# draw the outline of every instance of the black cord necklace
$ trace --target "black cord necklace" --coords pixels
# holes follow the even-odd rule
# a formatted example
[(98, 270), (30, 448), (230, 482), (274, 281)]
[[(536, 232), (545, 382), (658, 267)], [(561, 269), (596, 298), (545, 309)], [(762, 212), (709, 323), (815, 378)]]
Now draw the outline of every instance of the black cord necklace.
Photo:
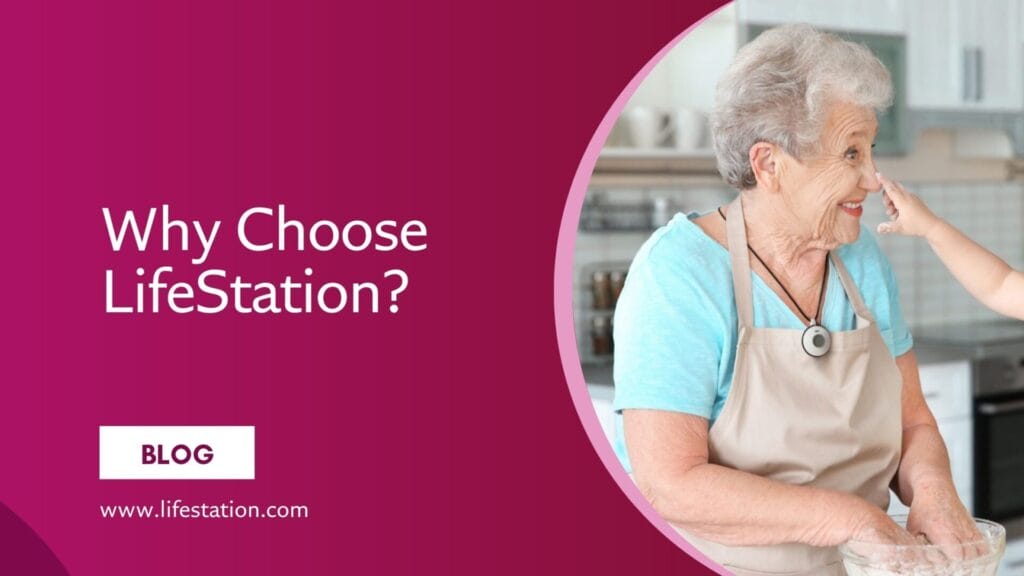
[[(748, 243), (747, 248), (768, 272), (801, 314), (806, 320), (808, 325), (803, 334), (801, 340), (805, 352), (812, 357), (822, 357), (829, 351), (831, 343), (830, 333), (823, 327), (819, 321), (822, 311), (828, 273), (829, 257), (827, 252), (816, 315), (812, 317), (805, 313), (791, 294), (766, 263)], [(728, 221), (720, 206), (717, 210), (723, 221)]]

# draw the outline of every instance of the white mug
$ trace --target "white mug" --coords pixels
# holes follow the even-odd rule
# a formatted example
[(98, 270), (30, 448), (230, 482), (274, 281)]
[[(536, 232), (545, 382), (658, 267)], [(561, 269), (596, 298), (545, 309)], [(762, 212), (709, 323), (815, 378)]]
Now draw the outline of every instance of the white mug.
[(689, 108), (677, 108), (673, 118), (676, 149), (682, 151), (693, 151), (701, 148), (703, 144), (706, 128), (705, 116), (696, 110)]
[(632, 143), (635, 148), (656, 148), (662, 145), (672, 131), (671, 122), (666, 122), (665, 114), (653, 108), (645, 106), (635, 106), (625, 112), (624, 116), (627, 122)]

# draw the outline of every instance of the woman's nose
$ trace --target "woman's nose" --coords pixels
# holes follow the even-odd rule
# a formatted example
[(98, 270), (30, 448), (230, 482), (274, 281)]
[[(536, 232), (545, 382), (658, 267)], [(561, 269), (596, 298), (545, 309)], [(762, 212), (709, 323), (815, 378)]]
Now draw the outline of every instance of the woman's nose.
[(869, 192), (877, 192), (881, 190), (882, 185), (877, 175), (878, 173), (873, 161), (866, 166), (861, 182), (862, 187)]

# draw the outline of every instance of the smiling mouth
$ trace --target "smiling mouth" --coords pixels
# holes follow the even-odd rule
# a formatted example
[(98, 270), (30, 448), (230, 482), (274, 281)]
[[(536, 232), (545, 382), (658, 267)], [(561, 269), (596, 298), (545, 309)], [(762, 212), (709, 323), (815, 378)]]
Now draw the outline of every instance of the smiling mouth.
[(863, 214), (862, 201), (856, 202), (844, 202), (840, 204), (840, 206), (844, 212), (854, 217), (859, 217)]

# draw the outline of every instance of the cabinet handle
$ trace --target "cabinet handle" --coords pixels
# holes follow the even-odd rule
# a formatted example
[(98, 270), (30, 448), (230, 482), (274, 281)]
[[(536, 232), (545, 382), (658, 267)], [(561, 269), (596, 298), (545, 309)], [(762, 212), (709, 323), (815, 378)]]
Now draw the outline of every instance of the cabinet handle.
[(962, 64), (963, 98), (965, 102), (980, 102), (982, 99), (983, 87), (983, 56), (981, 47), (963, 47)]
[(975, 72), (975, 96), (977, 102), (981, 102), (984, 96), (983, 93), (984, 86), (983, 79), (983, 49), (979, 47), (974, 49), (975, 59), (975, 64), (974, 68)]
[(978, 407), (979, 412), (986, 415), (997, 415), (1024, 410), (1024, 400), (1017, 400), (1009, 402), (995, 403), (989, 402), (981, 403)]
[(962, 53), (962, 76), (963, 98), (964, 102), (969, 102), (974, 101), (974, 70), (973, 72), (974, 61), (972, 55), (973, 48), (968, 47), (964, 47)]
[(1019, 568), (1024, 567), (1024, 559), (1020, 559), (1018, 560), (1012, 561), (1007, 564), (1008, 569), (1009, 568)]

